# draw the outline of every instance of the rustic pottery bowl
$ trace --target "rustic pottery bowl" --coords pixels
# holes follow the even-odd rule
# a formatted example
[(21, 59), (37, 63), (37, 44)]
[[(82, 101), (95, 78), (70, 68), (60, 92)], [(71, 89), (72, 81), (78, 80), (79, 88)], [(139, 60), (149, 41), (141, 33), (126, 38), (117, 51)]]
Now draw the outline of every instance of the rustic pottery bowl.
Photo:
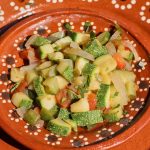
[(9, 79), (9, 69), (13, 67), (20, 67), (23, 63), (22, 59), (19, 56), (18, 52), (25, 49), (24, 45), (27, 35), (38, 34), (45, 36), (51, 33), (62, 30), (62, 25), (66, 22), (70, 22), (71, 26), (74, 31), (82, 31), (83, 29), (84, 22), (91, 21), (93, 30), (97, 33), (102, 31), (107, 30), (114, 24), (114, 20), (116, 20), (116, 15), (109, 11), (103, 9), (98, 12), (91, 11), (74, 8), (75, 9), (59, 9), (51, 11), (46, 11), (42, 13), (38, 13), (18, 23), (13, 27), (8, 30), (0, 39), (0, 115), (0, 124), (3, 129), (13, 137), (21, 143), (28, 147), (32, 149), (75, 149), (77, 146), (80, 149), (105, 149), (110, 148), (122, 143), (135, 134), (145, 125), (150, 121), (150, 116), (149, 118), (150, 110), (149, 106), (150, 100), (149, 94), (150, 76), (150, 65), (149, 60), (150, 46), (150, 42), (148, 42), (150, 35), (146, 31), (141, 29), (137, 24), (132, 22), (127, 19), (123, 18), (121, 15), (117, 15), (117, 20), (120, 25), (127, 31), (126, 35), (134, 44), (140, 57), (138, 61), (132, 63), (133, 71), (136, 73), (137, 77), (136, 81), (139, 86), (137, 94), (137, 98), (131, 101), (126, 107), (127, 112), (122, 119), (118, 122), (110, 124), (107, 124), (101, 127), (99, 127), (87, 132), (87, 131), (82, 130), (78, 133), (73, 133), (67, 137), (62, 137), (53, 134), (43, 128), (39, 128), (30, 125), (24, 122), (16, 113), (10, 99), (10, 92), (9, 85), (11, 82)]

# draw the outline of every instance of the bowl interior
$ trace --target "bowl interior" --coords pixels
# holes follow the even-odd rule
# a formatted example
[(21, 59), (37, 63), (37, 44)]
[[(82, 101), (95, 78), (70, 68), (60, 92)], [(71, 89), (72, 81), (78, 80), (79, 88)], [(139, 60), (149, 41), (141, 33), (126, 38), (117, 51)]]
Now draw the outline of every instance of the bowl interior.
[(28, 140), (35, 141), (43, 145), (47, 145), (62, 148), (67, 148), (78, 147), (92, 144), (95, 142), (100, 142), (104, 140), (112, 137), (121, 130), (130, 124), (134, 118), (143, 107), (145, 103), (148, 92), (150, 80), (149, 75), (150, 66), (147, 53), (142, 46), (133, 36), (126, 32), (126, 35), (131, 42), (133, 43), (139, 54), (139, 61), (133, 62), (132, 67), (137, 76), (136, 81), (139, 86), (137, 94), (137, 98), (131, 101), (126, 107), (126, 112), (121, 120), (115, 123), (110, 124), (106, 124), (89, 131), (82, 130), (78, 133), (73, 133), (67, 137), (62, 137), (53, 134), (43, 128), (39, 128), (30, 125), (26, 123), (18, 116), (14, 110), (14, 107), (11, 103), (10, 96), (10, 92), (9, 85), (12, 83), (9, 79), (9, 72), (10, 68), (22, 66), (24, 61), (19, 57), (18, 52), (25, 50), (24, 43), (27, 36), (35, 34), (39, 34), (43, 36), (46, 36), (54, 32), (60, 31), (63, 29), (62, 27), (65, 22), (70, 22), (72, 30), (82, 32), (85, 21), (90, 21), (92, 25), (92, 29), (97, 33), (109, 30), (113, 23), (113, 22), (99, 16), (81, 13), (61, 13), (52, 14), (50, 13), (46, 13), (42, 15), (37, 16), (31, 20), (26, 21), (20, 26), (18, 26), (13, 30), (6, 36), (2, 40), (0, 47), (0, 109), (1, 117), (5, 124), (9, 125), (9, 130), (15, 131), (15, 133), (28, 138)]

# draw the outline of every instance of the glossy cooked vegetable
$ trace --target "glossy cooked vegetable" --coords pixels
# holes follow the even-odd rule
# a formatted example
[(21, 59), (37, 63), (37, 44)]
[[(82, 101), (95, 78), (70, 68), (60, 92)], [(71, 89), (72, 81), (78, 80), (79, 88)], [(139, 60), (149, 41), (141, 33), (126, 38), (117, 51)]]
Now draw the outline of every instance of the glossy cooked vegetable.
[(69, 25), (65, 24), (64, 26), (68, 32), (63, 31), (54, 33), (46, 37), (35, 35), (31, 36), (25, 45), (27, 49), (19, 55), (25, 60), (29, 59), (30, 64), (19, 68), (15, 68), (11, 69), (10, 76), (11, 80), (15, 83), (12, 89), (12, 102), (17, 108), (16, 110), (21, 117), (31, 125), (35, 125), (42, 120), (44, 121), (46, 129), (56, 134), (63, 136), (68, 136), (72, 130), (76, 132), (78, 131), (78, 127), (87, 127), (96, 125), (105, 121), (110, 122), (114, 122), (118, 121), (122, 118), (125, 104), (126, 106), (130, 100), (136, 97), (136, 93), (137, 87), (135, 81), (136, 76), (132, 71), (130, 67), (133, 59), (138, 57), (138, 54), (129, 42), (124, 40), (122, 34), (123, 34), (118, 26), (117, 27), (113, 34), (109, 31), (101, 33), (96, 37), (94, 33), (89, 28), (90, 23), (86, 23), (85, 33), (75, 32), (71, 31)]

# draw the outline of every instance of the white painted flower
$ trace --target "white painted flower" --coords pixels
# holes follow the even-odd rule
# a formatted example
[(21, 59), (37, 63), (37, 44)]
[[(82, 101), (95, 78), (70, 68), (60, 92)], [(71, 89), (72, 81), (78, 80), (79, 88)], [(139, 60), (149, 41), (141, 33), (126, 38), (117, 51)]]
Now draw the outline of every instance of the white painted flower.
[(46, 2), (51, 3), (49, 2), (54, 3), (62, 3), (64, 1), (62, 0), (46, 0)]
[(120, 10), (131, 9), (133, 6), (134, 5), (136, 4), (136, 0), (130, 0), (130, 2), (126, 4), (126, 0), (124, 3), (122, 0), (112, 0), (112, 3), (116, 9), (120, 9), (118, 8), (122, 9)]
[(134, 72), (142, 72), (140, 71), (145, 70), (145, 66), (147, 65), (147, 61), (146, 63), (145, 59), (143, 59), (140, 57), (139, 56), (138, 61), (135, 61), (134, 59), (132, 66)]
[(128, 125), (134, 117), (132, 116), (127, 112), (128, 113), (123, 116), (125, 117), (122, 117), (117, 123), (116, 121), (116, 125), (121, 127), (121, 128)]
[(2, 103), (7, 103), (5, 102), (11, 103), (10, 96), (9, 92), (11, 91), (8, 89), (4, 90), (4, 88), (0, 94), (0, 100), (2, 100)]
[(37, 34), (41, 35), (46, 33), (50, 34), (48, 33), (51, 33), (51, 31), (48, 27), (48, 26), (41, 25), (37, 27), (36, 27), (34, 31), (33, 30), (33, 34)]
[[(18, 11), (22, 14), (24, 15), (22, 15), (17, 19), (20, 19), (27, 16), (34, 14), (34, 11), (31, 10), (32, 5), (35, 3), (35, 0), (28, 0), (24, 6), (19, 6), (14, 2), (16, 1), (12, 1), (11, 0), (10, 5), (15, 11)], [(15, 15), (14, 17), (16, 17)]]
[(48, 143), (46, 144), (50, 144), (54, 146), (55, 145), (60, 145), (62, 140), (62, 138), (58, 135), (56, 135), (52, 133), (48, 134), (45, 134), (45, 138), (43, 139)]
[(29, 125), (27, 122), (25, 126), (24, 125), (25, 131), (25, 132), (31, 135), (33, 135), (37, 136), (41, 131), (40, 127), (36, 126)]
[(16, 62), (17, 64), (16, 55), (8, 54), (7, 55), (3, 55), (1, 60), (2, 64), (3, 67), (12, 68), (12, 67), (16, 67), (16, 63), (15, 65)]
[(58, 31), (62, 31), (63, 30), (63, 26), (65, 23), (69, 23), (71, 27), (71, 29), (74, 29), (75, 28), (73, 24), (73, 22), (72, 22), (68, 19), (62, 19), (59, 23), (58, 21), (57, 27), (58, 25)]
[(86, 23), (86, 22), (90, 22), (91, 24), (91, 28), (93, 32), (96, 32), (96, 28), (97, 28), (95, 24), (94, 26), (94, 22), (88, 21), (88, 20), (84, 22), (81, 22), (81, 25), (80, 30), (83, 31), (84, 31), (84, 27)]
[(5, 17), (4, 19), (4, 13), (5, 15), (4, 10), (3, 12), (1, 5), (0, 7), (0, 22), (4, 21)]
[(11, 121), (15, 121), (17, 123), (21, 121), (22, 120), (23, 120), (17, 113), (15, 109), (13, 109), (9, 110), (8, 118), (9, 117)]
[(20, 51), (22, 48), (21, 49), (21, 44), (24, 42), (22, 41), (26, 39), (22, 37), (17, 38), (19, 39), (15, 39), (13, 46), (18, 50), (16, 51)]
[[(150, 1), (146, 1), (145, 4), (146, 5), (141, 6), (141, 9), (139, 14), (141, 18), (141, 21), (144, 21), (148, 23), (149, 25), (150, 23), (150, 17), (145, 14), (146, 10), (150, 11), (148, 10), (150, 10)], [(150, 13), (150, 12), (147, 12), (149, 13)]]
[(70, 142), (73, 147), (80, 147), (86, 145), (88, 145), (88, 143), (89, 145), (88, 138), (83, 135), (77, 135), (79, 136), (74, 136), (73, 139), (70, 139)]
[(90, 3), (93, 2), (98, 2), (100, 0), (82, 0), (82, 1)]
[(110, 136), (114, 134), (114, 133), (111, 128), (106, 129), (108, 128), (102, 128), (102, 129), (97, 131), (96, 138), (97, 136), (98, 140), (101, 140)]
[(148, 91), (148, 90), (150, 86), (150, 78), (149, 77), (145, 78), (143, 77), (139, 80), (141, 81), (137, 81), (137, 85), (139, 86), (139, 90), (140, 92), (147, 91)]
[(11, 82), (8, 78), (8, 73), (7, 75), (6, 71), (2, 71), (2, 73), (0, 75), (0, 85), (5, 84), (3, 85), (7, 85), (11, 83)]
[(144, 101), (140, 101), (140, 99), (138, 97), (136, 100), (132, 100), (130, 105), (129, 106), (131, 111), (136, 111), (137, 112), (143, 107), (144, 103)]

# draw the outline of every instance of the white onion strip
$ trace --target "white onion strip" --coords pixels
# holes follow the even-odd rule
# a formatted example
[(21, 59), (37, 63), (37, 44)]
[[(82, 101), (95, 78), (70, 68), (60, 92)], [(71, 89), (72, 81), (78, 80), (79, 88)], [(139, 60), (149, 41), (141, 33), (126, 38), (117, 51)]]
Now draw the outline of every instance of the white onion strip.
[(122, 105), (127, 105), (129, 99), (127, 95), (125, 85), (121, 78), (116, 72), (112, 72), (111, 74), (110, 72), (110, 76), (113, 83), (116, 89), (120, 94), (122, 98), (121, 101), (122, 101)]
[(94, 56), (87, 52), (80, 49), (68, 48), (64, 50), (64, 53), (68, 54), (72, 54), (75, 55), (80, 56), (89, 60), (94, 61)]
[(106, 47), (108, 51), (109, 54), (114, 55), (116, 53), (116, 49), (113, 43), (112, 42), (108, 42), (106, 45)]
[(25, 44), (25, 46), (27, 49), (30, 48), (31, 45), (39, 35), (32, 35), (27, 41)]

